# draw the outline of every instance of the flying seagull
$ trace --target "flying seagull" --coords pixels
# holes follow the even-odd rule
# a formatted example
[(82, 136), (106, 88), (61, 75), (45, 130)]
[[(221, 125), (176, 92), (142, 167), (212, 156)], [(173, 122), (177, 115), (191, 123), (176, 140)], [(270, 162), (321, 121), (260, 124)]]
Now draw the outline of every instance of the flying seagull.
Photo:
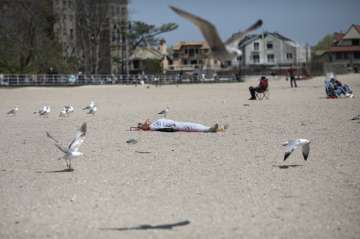
[(15, 116), (18, 110), (18, 107), (16, 107), (7, 112), (8, 116), (9, 115)]
[(60, 145), (58, 140), (51, 136), (49, 132), (46, 132), (47, 137), (54, 141), (56, 146), (60, 151), (64, 153), (64, 155), (57, 159), (64, 159), (66, 163), (67, 169), (72, 169), (71, 166), (71, 160), (76, 157), (83, 155), (83, 153), (79, 151), (80, 145), (84, 142), (87, 130), (87, 124), (83, 123), (80, 128), (75, 137), (71, 142), (67, 148), (64, 147)]
[(198, 27), (208, 44), (211, 49), (212, 54), (214, 57), (222, 62), (231, 61), (236, 57), (242, 54), (240, 50), (238, 49), (238, 45), (243, 38), (250, 32), (255, 30), (263, 24), (262, 20), (258, 20), (244, 31), (241, 31), (234, 34), (227, 40), (223, 42), (220, 37), (215, 26), (213, 24), (206, 20), (190, 13), (173, 6), (170, 6), (171, 9), (180, 16), (190, 21)]
[(286, 146), (287, 146), (287, 149), (284, 156), (284, 162), (297, 147), (302, 146), (302, 153), (305, 161), (306, 160), (307, 160), (309, 154), (310, 148), (310, 141), (306, 139), (297, 139), (293, 140), (289, 140), (281, 145)]
[(163, 115), (166, 119), (167, 115), (168, 111), (169, 113), (169, 107), (165, 107), (167, 108), (165, 109), (158, 113), (158, 114)]

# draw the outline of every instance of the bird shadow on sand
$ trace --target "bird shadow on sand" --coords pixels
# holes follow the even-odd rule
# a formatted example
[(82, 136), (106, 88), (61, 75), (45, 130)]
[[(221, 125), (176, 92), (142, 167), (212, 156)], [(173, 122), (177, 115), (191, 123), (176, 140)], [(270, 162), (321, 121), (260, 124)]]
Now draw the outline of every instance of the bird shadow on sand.
[(75, 170), (71, 168), (69, 169), (58, 170), (46, 171), (36, 171), (36, 173), (67, 173), (72, 172)]
[(171, 230), (175, 228), (176, 227), (185, 226), (190, 224), (190, 221), (186, 220), (185, 221), (181, 221), (176, 223), (166, 224), (152, 225), (148, 224), (144, 224), (136, 226), (130, 227), (123, 227), (115, 228), (117, 227), (109, 228), (99, 228), (100, 230), (109, 231), (121, 231), (140, 230)]
[(292, 168), (301, 167), (304, 165), (293, 164), (291, 165), (273, 165), (273, 167), (276, 167), (280, 169), (285, 169)]

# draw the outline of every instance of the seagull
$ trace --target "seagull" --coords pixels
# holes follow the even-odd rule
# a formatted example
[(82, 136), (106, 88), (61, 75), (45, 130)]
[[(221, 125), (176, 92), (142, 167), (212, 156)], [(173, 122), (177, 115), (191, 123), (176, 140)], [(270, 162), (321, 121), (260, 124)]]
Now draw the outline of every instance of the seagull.
[(60, 110), (59, 117), (68, 117), (68, 113), (64, 108), (61, 112)]
[(47, 137), (54, 141), (56, 146), (60, 151), (64, 153), (64, 155), (63, 156), (58, 158), (58, 160), (63, 159), (65, 160), (66, 164), (68, 170), (71, 170), (71, 160), (76, 157), (83, 155), (83, 153), (79, 151), (80, 145), (84, 142), (87, 130), (87, 124), (84, 122), (81, 126), (75, 137), (71, 142), (67, 148), (64, 147), (60, 145), (58, 140), (51, 136), (49, 132), (46, 132)]
[[(41, 116), (47, 116), (51, 111), (51, 110), (50, 106), (46, 106), (46, 105), (42, 107), (37, 113)], [(35, 111), (34, 113), (36, 113)]]
[(9, 115), (15, 116), (18, 110), (18, 107), (16, 107), (7, 112), (8, 116)]
[(358, 115), (353, 117), (351, 120), (360, 120), (360, 114)]
[(69, 115), (69, 113), (73, 113), (74, 111), (74, 107), (71, 105), (66, 105), (65, 107), (64, 105), (64, 109)]
[(94, 107), (95, 107), (95, 102), (93, 101), (91, 101), (89, 105), (83, 108), (82, 110), (89, 110)]
[(297, 139), (293, 140), (289, 140), (281, 145), (286, 146), (287, 146), (287, 149), (284, 156), (284, 161), (288, 158), (293, 151), (299, 146), (302, 146), (302, 153), (305, 161), (306, 160), (307, 160), (309, 154), (310, 148), (310, 141), (306, 139)]
[(167, 108), (165, 109), (158, 113), (158, 114), (163, 115), (166, 119), (167, 114), (169, 111), (169, 107), (165, 107)]
[(95, 115), (95, 114), (97, 111), (97, 107), (94, 105), (92, 108), (91, 106), (88, 112), (88, 114), (90, 114)]
[(213, 24), (206, 20), (190, 13), (173, 6), (169, 6), (173, 11), (180, 16), (190, 21), (198, 27), (208, 44), (211, 49), (212, 55), (217, 59), (223, 63), (227, 61), (232, 61), (236, 57), (242, 54), (241, 50), (238, 49), (238, 45), (243, 38), (250, 32), (255, 30), (263, 24), (262, 20), (258, 20), (244, 31), (237, 32), (230, 37), (227, 41), (223, 42), (220, 37), (215, 26)]

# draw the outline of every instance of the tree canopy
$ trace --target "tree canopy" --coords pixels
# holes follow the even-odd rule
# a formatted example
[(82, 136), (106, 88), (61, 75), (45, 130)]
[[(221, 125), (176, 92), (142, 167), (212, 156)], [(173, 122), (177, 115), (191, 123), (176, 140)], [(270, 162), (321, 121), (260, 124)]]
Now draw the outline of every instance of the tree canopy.
[(329, 48), (333, 45), (335, 39), (334, 34), (328, 34), (325, 36), (315, 45), (313, 49), (314, 51), (325, 50)]

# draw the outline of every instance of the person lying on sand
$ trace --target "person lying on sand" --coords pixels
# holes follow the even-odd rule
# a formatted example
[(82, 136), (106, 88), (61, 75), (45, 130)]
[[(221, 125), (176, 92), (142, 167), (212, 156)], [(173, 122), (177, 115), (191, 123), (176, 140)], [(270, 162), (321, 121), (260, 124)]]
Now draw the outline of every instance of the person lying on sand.
[(174, 132), (180, 131), (183, 132), (207, 132), (205, 133), (211, 132), (213, 133), (226, 131), (225, 130), (229, 127), (226, 125), (223, 127), (218, 127), (220, 126), (216, 123), (214, 126), (210, 127), (198, 123), (188, 122), (181, 122), (162, 118), (152, 122), (148, 119), (143, 123), (138, 123), (137, 127), (131, 127), (130, 130), (138, 130), (151, 131)]

